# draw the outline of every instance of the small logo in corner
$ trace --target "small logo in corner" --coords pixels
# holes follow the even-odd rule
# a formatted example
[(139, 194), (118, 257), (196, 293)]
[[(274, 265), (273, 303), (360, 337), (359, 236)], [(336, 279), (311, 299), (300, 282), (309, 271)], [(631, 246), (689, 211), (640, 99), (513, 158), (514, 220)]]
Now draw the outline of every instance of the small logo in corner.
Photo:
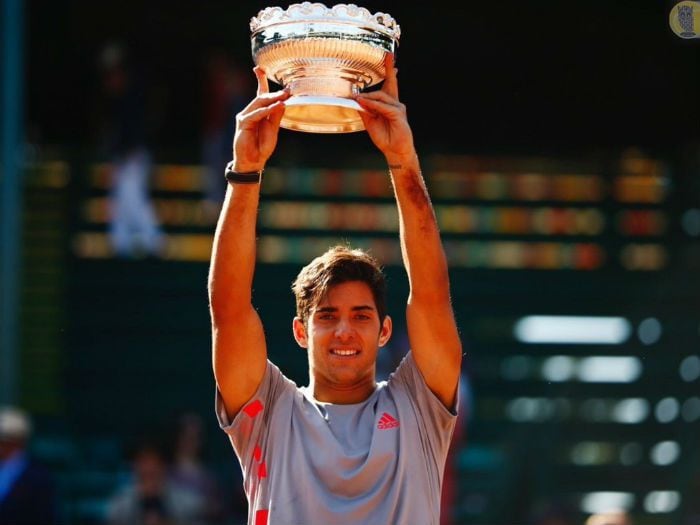
[(669, 16), (669, 24), (673, 32), (678, 36), (685, 39), (700, 38), (700, 2), (696, 0), (683, 0), (675, 5), (672, 9)]
[(399, 421), (389, 414), (384, 412), (380, 418), (377, 427), (380, 430), (385, 430), (398, 427), (399, 425)]

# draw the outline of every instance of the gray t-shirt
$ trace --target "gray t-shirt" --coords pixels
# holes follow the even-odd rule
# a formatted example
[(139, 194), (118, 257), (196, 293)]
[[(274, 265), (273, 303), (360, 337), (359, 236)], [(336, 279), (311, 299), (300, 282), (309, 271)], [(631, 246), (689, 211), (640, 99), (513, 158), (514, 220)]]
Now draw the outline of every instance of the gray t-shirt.
[(340, 405), (317, 402), (306, 387), (299, 388), (269, 361), (262, 381), (256, 393), (230, 423), (227, 417), (221, 398), (217, 390), (216, 410), (221, 428), (227, 433), (242, 467), (249, 508), (248, 525), (437, 525), (439, 521), (441, 489), (445, 462), (456, 418), (428, 388), (410, 352), (387, 380), (380, 383), (368, 399), (358, 404)]

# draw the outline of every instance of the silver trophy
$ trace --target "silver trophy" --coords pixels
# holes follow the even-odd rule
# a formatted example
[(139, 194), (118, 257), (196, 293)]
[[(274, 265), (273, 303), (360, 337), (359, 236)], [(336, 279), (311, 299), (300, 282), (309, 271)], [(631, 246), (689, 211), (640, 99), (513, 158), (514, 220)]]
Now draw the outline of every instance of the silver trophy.
[(384, 60), (387, 53), (394, 53), (400, 36), (400, 27), (390, 15), (381, 12), (372, 14), (366, 9), (352, 4), (339, 4), (329, 7), (319, 3), (306, 2), (291, 5), (285, 10), (279, 7), (269, 7), (260, 11), (250, 22), (253, 61), (264, 69), (269, 79), (283, 86), (289, 86), (291, 95), (287, 102), (281, 126), (288, 129), (319, 133), (343, 133), (363, 130), (364, 126), (358, 112), (364, 111), (352, 97), (361, 91), (382, 81), (385, 76)]

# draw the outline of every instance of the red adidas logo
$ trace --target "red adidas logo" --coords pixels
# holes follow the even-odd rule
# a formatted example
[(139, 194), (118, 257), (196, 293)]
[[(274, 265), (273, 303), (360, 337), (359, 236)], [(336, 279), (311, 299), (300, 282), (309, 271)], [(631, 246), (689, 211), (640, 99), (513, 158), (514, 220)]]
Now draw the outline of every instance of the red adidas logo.
[(399, 421), (386, 412), (384, 412), (379, 420), (377, 427), (380, 430), (384, 430), (399, 427)]

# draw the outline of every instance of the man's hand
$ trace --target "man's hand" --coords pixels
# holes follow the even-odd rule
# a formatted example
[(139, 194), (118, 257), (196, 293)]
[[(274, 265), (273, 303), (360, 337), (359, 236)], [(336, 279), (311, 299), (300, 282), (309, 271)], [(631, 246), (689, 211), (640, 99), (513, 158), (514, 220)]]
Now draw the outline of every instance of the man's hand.
[(405, 105), (399, 101), (397, 76), (397, 71), (394, 67), (394, 54), (387, 54), (385, 61), (386, 76), (381, 90), (372, 92), (358, 94), (356, 100), (365, 111), (359, 112), (370, 138), (391, 164), (415, 157), (415, 151), (412, 132), (408, 123)]
[(236, 117), (236, 130), (233, 143), (233, 150), (234, 170), (240, 172), (251, 172), (263, 169), (267, 161), (274, 151), (277, 141), (280, 122), (284, 113), (284, 102), (290, 95), (288, 90), (281, 90), (270, 94), (267, 79), (264, 70), (255, 66), (254, 71), (258, 81), (257, 96)]

